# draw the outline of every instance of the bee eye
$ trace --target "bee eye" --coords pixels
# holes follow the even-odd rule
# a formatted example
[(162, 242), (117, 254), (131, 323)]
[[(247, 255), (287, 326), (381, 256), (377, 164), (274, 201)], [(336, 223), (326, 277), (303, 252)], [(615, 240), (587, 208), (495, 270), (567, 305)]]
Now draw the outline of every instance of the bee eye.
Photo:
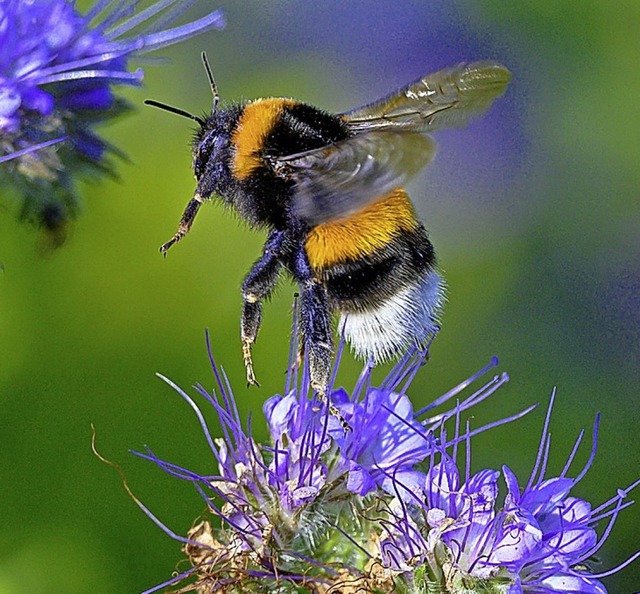
[(207, 167), (207, 164), (211, 157), (212, 152), (210, 144), (208, 147), (203, 141), (198, 148), (194, 156), (193, 164), (193, 168), (196, 179), (199, 180), (204, 174)]
[(204, 172), (206, 162), (207, 161), (203, 159), (200, 153), (194, 157), (193, 166), (194, 174), (197, 180), (201, 178)]
[(220, 144), (218, 136), (211, 134), (203, 139), (197, 147), (194, 155), (193, 166), (195, 176), (198, 181), (204, 174), (210, 161), (215, 158)]

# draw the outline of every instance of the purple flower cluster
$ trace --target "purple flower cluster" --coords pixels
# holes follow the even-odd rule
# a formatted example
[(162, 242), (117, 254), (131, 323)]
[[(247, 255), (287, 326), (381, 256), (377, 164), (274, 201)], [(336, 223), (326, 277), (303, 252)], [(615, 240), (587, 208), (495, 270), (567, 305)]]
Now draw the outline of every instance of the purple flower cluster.
[[(430, 455), (436, 443), (432, 433), (440, 418), (417, 421), (405, 390), (426, 356), (426, 351), (413, 350), (399, 362), (383, 388), (370, 387), (371, 367), (366, 366), (351, 395), (342, 389), (332, 391), (332, 400), (353, 430), (346, 432), (340, 421), (315, 399), (308, 399), (312, 392), (306, 365), (299, 382), (290, 371), (285, 396), (277, 395), (265, 401), (264, 410), (271, 438), (271, 445), (258, 445), (243, 427), (229, 385), (212, 360), (220, 396), (197, 389), (215, 410), (221, 424), (224, 439), (213, 440), (202, 412), (188, 395), (164, 378), (195, 409), (218, 466), (218, 475), (200, 475), (162, 460), (149, 451), (138, 455), (151, 460), (173, 475), (192, 482), (214, 513), (224, 521), (225, 537), (215, 536), (220, 546), (210, 547), (209, 555), (203, 555), (203, 524), (196, 526), (198, 539), (192, 533), (186, 541), (192, 557), (205, 558), (198, 569), (214, 564), (216, 570), (206, 574), (212, 585), (221, 583), (249, 559), (257, 566), (244, 579), (286, 576), (293, 583), (325, 582), (334, 572), (330, 568), (331, 558), (340, 548), (355, 566), (366, 564), (367, 554), (353, 545), (354, 533), (363, 540), (377, 528), (364, 519), (364, 509), (372, 496), (384, 496), (386, 488), (396, 492), (394, 478), (417, 484), (426, 477), (414, 466)], [(485, 398), (508, 379), (503, 377), (489, 383), (483, 390)], [(306, 569), (312, 555), (318, 570), (310, 575)], [(466, 407), (479, 398), (477, 393), (460, 405)], [(461, 390), (453, 390), (446, 398), (454, 398)], [(207, 530), (205, 541), (212, 537)]]
[(141, 68), (130, 72), (129, 59), (183, 40), (199, 33), (224, 26), (222, 15), (218, 10), (186, 25), (169, 27), (193, 2), (186, 0), (159, 0), (137, 14), (134, 0), (99, 0), (86, 15), (80, 14), (71, 0), (6, 0), (0, 4), (0, 165), (0, 179), (9, 183), (23, 196), (22, 217), (56, 232), (76, 210), (77, 202), (73, 187), (75, 173), (83, 171), (97, 173), (109, 171), (108, 154), (118, 152), (95, 133), (94, 126), (113, 119), (128, 109), (128, 105), (114, 94), (113, 87), (119, 84), (139, 85), (143, 75)]
[[(620, 511), (632, 503), (625, 498), (636, 483), (596, 509), (569, 493), (588, 471), (594, 458), (598, 424), (596, 419), (591, 457), (575, 478), (568, 477), (584, 432), (579, 437), (560, 476), (545, 479), (550, 446), (548, 431), (553, 399), (548, 411), (539, 450), (529, 482), (522, 488), (508, 466), (501, 467), (508, 493), (499, 504), (499, 471), (487, 469), (471, 474), (471, 438), (484, 430), (522, 417), (535, 407), (475, 430), (461, 422), (462, 413), (491, 395), (509, 379), (499, 374), (464, 399), (463, 392), (498, 364), (496, 360), (416, 414), (405, 391), (426, 359), (427, 351), (413, 350), (402, 358), (379, 388), (371, 386), (371, 367), (366, 366), (352, 391), (331, 390), (332, 401), (351, 428), (350, 432), (313, 396), (306, 367), (289, 373), (284, 395), (273, 396), (263, 405), (271, 440), (269, 446), (254, 441), (250, 426), (243, 428), (228, 380), (211, 359), (219, 394), (196, 389), (214, 410), (221, 425), (222, 438), (213, 439), (203, 412), (190, 396), (163, 377), (195, 411), (218, 467), (217, 474), (199, 474), (161, 459), (152, 452), (138, 453), (170, 474), (193, 484), (220, 526), (203, 519), (184, 537), (177, 536), (144, 507), (145, 513), (183, 544), (193, 568), (148, 591), (153, 592), (189, 577), (196, 582), (188, 587), (201, 592), (249, 592), (277, 588), (281, 592), (316, 591), (400, 592), (468, 594), (535, 594), (568, 593), (607, 594), (601, 579), (632, 562), (640, 553), (607, 573), (594, 573), (589, 561), (606, 540)], [(457, 403), (450, 411), (426, 418), (426, 413), (452, 399)], [(607, 519), (608, 525), (599, 537), (594, 525)], [(457, 459), (464, 449), (465, 467), (461, 470)]]
[[(584, 433), (581, 433), (560, 476), (545, 479), (550, 442), (547, 430), (553, 403), (552, 397), (535, 465), (527, 485), (522, 490), (514, 473), (506, 466), (501, 467), (508, 491), (502, 504), (498, 504), (498, 471), (486, 469), (470, 476), (468, 460), (464, 483), (455, 459), (442, 448), (438, 461), (431, 464), (423, 491), (410, 506), (391, 502), (392, 519), (385, 523), (385, 534), (380, 543), (380, 553), (384, 566), (401, 573), (405, 579), (418, 585), (420, 591), (531, 594), (573, 593), (606, 594), (607, 590), (599, 579), (617, 571), (638, 557), (638, 552), (619, 567), (599, 575), (590, 570), (590, 560), (604, 543), (620, 511), (632, 503), (624, 501), (628, 492), (638, 485), (639, 481), (594, 510), (587, 501), (570, 496), (570, 491), (586, 473), (594, 458), (598, 423), (596, 418), (591, 455), (584, 469), (574, 479), (567, 476)], [(593, 526), (608, 517), (609, 524), (600, 539)]]

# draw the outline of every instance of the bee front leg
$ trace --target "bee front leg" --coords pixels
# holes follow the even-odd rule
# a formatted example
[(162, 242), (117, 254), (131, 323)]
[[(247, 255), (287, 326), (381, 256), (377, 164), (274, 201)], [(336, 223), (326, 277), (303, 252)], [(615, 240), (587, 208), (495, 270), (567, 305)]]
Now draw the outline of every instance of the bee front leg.
[(246, 372), (248, 385), (258, 385), (254, 372), (251, 351), (251, 347), (255, 342), (260, 326), (262, 318), (262, 300), (268, 298), (276, 285), (282, 265), (280, 259), (284, 235), (281, 231), (272, 231), (269, 235), (263, 249), (263, 253), (260, 259), (256, 261), (244, 281), (242, 287), (243, 304), (241, 322), (242, 351)]

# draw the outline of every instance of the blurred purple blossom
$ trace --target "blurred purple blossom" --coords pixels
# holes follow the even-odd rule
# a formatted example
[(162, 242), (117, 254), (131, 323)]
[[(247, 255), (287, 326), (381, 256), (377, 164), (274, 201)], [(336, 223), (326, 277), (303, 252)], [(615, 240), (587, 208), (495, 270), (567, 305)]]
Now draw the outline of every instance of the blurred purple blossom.
[(108, 157), (119, 152), (94, 131), (96, 125), (112, 120), (129, 109), (128, 104), (114, 94), (113, 87), (120, 84), (139, 85), (143, 76), (143, 69), (129, 70), (129, 60), (208, 30), (221, 28), (224, 24), (221, 12), (216, 10), (183, 26), (169, 27), (193, 4), (193, 0), (159, 0), (136, 13), (137, 2), (130, 0), (100, 0), (84, 15), (79, 13), (74, 2), (67, 0), (7, 0), (0, 5), (0, 170), (2, 182), (12, 185), (23, 198), (21, 217), (41, 225), (54, 234), (60, 232), (77, 209), (74, 176), (81, 171), (96, 174), (110, 173), (112, 169)]

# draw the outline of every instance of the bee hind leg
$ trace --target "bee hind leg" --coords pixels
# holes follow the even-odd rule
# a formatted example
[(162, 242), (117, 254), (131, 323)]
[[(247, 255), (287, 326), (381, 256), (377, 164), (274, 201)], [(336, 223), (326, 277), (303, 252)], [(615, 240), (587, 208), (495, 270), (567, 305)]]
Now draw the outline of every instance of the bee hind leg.
[[(255, 341), (260, 325), (262, 317), (262, 310), (260, 301), (253, 302), (249, 301), (245, 295), (243, 305), (241, 324), (242, 356), (246, 370), (247, 385), (254, 385), (259, 386), (255, 376), (251, 351), (251, 347)], [(248, 298), (254, 298), (254, 294), (248, 294)]]
[[(320, 314), (321, 310), (317, 307), (317, 303), (311, 303), (307, 302), (306, 306), (311, 309), (307, 313), (313, 320), (306, 330), (304, 326), (305, 315), (305, 301), (303, 297), (301, 304), (302, 311), (304, 344), (301, 352), (307, 352), (311, 387), (316, 391), (318, 400), (322, 403), (327, 405), (330, 414), (338, 420), (345, 431), (351, 431), (351, 428), (338, 409), (331, 401), (329, 390), (332, 366), (333, 351), (328, 307)], [(320, 333), (316, 332), (320, 326)], [(323, 293), (324, 288), (320, 287)], [(328, 331), (325, 333), (325, 326)]]
[(326, 403), (331, 414), (338, 419), (345, 431), (350, 431), (351, 428), (335, 405), (331, 403), (329, 389), (331, 377), (333, 350), (329, 305), (325, 288), (313, 275), (304, 251), (300, 251), (294, 263), (294, 271), (300, 286), (300, 320), (303, 338), (302, 353), (306, 353), (308, 362), (311, 387), (316, 391), (318, 399), (321, 403)]
[(302, 341), (299, 345), (298, 350), (296, 354), (295, 359), (291, 364), (290, 368), (290, 372), (293, 373), (297, 369), (301, 368), (304, 361), (304, 357), (305, 353), (304, 344)]

